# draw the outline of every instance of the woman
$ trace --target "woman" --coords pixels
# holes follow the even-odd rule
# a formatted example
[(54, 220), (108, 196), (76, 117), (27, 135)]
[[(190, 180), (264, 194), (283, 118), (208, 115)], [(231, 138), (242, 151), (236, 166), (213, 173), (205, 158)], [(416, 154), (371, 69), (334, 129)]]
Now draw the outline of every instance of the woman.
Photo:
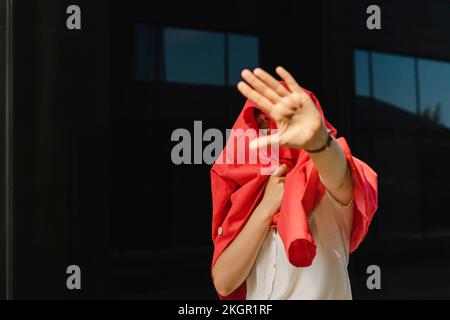
[[(377, 205), (377, 175), (369, 166), (352, 156), (344, 138), (335, 139), (336, 131), (325, 119), (319, 103), (312, 93), (300, 87), (293, 77), (283, 67), (278, 67), (275, 72), (283, 79), (282, 84), (259, 67), (253, 71), (245, 70), (241, 74), (245, 81), (239, 82), (238, 89), (248, 100), (233, 129), (265, 129), (268, 134), (261, 134), (245, 147), (252, 149), (279, 145), (279, 166), (269, 177), (262, 175), (260, 170), (263, 164), (235, 164), (216, 162), (211, 170), (213, 202), (213, 232), (214, 252), (211, 273), (215, 287), (221, 299), (352, 299), (347, 267), (349, 255), (363, 240)], [(224, 152), (229, 150), (230, 138)]]

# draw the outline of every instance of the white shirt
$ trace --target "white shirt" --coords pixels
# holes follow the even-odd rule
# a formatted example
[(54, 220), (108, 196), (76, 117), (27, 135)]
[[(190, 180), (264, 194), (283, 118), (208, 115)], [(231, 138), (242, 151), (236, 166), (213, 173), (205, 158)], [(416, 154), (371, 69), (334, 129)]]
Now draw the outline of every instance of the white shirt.
[(351, 288), (347, 269), (349, 257), (349, 247), (353, 216), (353, 199), (347, 206), (343, 206), (326, 191), (323, 197), (313, 211), (309, 218), (310, 229), (316, 244), (316, 255), (311, 266), (303, 268), (297, 268), (289, 262), (281, 239), (276, 229), (271, 227), (263, 243), (254, 265), (246, 281), (248, 300), (286, 300), (290, 299), (301, 300), (346, 299), (352, 299)]

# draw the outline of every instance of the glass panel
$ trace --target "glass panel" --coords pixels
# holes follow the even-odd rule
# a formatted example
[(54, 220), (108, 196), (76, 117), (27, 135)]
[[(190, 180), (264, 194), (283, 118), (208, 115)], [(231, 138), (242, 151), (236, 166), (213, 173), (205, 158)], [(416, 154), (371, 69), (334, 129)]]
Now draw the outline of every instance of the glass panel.
[(418, 59), (420, 88), (421, 112), (422, 116), (429, 118), (430, 120), (446, 127), (450, 129), (450, 92), (449, 88), (450, 82), (450, 63), (446, 62), (442, 62), (424, 59)]
[(370, 90), (369, 67), (369, 52), (360, 50), (355, 50), (354, 54), (355, 64), (355, 89), (356, 95), (361, 96), (366, 96), (366, 97), (370, 96)]
[(225, 85), (225, 69), (224, 65), (225, 57), (225, 35), (221, 33), (210, 32), (172, 28), (165, 28), (163, 37), (164, 41), (164, 51), (163, 56), (165, 68), (162, 80), (173, 82), (177, 82), (195, 84)]
[(245, 36), (241, 35), (231, 34), (228, 39), (229, 39), (228, 46), (229, 57), (228, 74), (228, 84), (232, 86), (236, 84), (241, 78), (240, 74), (243, 68), (247, 68), (252, 69), (258, 66), (259, 62), (259, 56), (258, 52), (259, 48), (258, 38), (253, 36)]
[(414, 64), (414, 59), (409, 57), (380, 53), (372, 53), (373, 86), (374, 98), (381, 101), (410, 112), (412, 113), (416, 113), (416, 98)]

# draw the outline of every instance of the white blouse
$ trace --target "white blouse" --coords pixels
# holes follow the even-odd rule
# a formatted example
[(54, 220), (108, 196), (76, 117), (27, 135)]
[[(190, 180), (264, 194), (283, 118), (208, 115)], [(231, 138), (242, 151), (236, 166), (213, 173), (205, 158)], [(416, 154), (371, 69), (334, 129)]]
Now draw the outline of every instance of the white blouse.
[(286, 300), (290, 299), (301, 300), (346, 299), (352, 299), (351, 288), (347, 269), (349, 257), (349, 247), (353, 216), (353, 200), (346, 206), (342, 206), (327, 190), (322, 198), (312, 213), (309, 218), (310, 229), (316, 244), (316, 255), (311, 266), (303, 268), (297, 268), (289, 262), (281, 239), (275, 227), (271, 227), (263, 243), (254, 265), (246, 281), (248, 300)]

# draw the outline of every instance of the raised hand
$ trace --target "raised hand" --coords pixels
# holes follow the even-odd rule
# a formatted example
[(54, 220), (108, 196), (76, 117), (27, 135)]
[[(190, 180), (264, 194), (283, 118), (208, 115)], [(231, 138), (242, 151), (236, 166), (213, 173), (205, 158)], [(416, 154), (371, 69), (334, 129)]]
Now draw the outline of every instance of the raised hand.
[(246, 82), (240, 81), (237, 86), (238, 90), (246, 97), (254, 102), (267, 114), (276, 122), (278, 131), (272, 135), (260, 137), (251, 142), (250, 147), (252, 148), (263, 147), (267, 145), (274, 144), (300, 149), (300, 148), (313, 149), (319, 148), (327, 141), (327, 134), (326, 127), (319, 112), (309, 95), (305, 92), (291, 75), (282, 67), (277, 67), (276, 72), (285, 82), (289, 90), (288, 90), (278, 81), (268, 73), (258, 67), (252, 72), (246, 69), (242, 71), (241, 75)]

